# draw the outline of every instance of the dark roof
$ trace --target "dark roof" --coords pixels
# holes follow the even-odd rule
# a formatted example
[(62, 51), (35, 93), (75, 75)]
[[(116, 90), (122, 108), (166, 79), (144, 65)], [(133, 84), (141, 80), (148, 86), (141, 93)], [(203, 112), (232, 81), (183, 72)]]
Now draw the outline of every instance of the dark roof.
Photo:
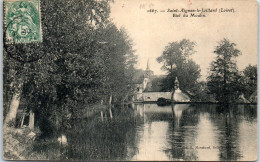
[(150, 82), (148, 82), (148, 83), (145, 90), (143, 91), (146, 92), (161, 92), (162, 90), (162, 82), (165, 77), (164, 75), (155, 75), (150, 78)]
[[(148, 79), (150, 79), (150, 83), (149, 81), (148, 83), (145, 90), (143, 91), (146, 92), (161, 92), (162, 90), (162, 83), (163, 79), (167, 76), (165, 75), (153, 75)], [(140, 70), (139, 68), (133, 76), (133, 80), (134, 84), (141, 84), (143, 83), (145, 71), (141, 69)]]

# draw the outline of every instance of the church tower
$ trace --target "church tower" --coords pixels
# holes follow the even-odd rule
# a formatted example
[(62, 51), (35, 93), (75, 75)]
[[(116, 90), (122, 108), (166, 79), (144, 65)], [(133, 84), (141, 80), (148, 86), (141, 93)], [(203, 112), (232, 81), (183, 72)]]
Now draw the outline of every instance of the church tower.
[(147, 65), (146, 69), (144, 73), (143, 88), (144, 90), (148, 88), (148, 89), (151, 88), (151, 80), (150, 79), (152, 75), (153, 77), (153, 71), (151, 70), (150, 69), (149, 59), (148, 58)]
[(153, 71), (151, 70), (150, 69), (149, 58), (147, 61), (147, 66), (144, 74), (144, 78), (149, 78), (153, 75)]

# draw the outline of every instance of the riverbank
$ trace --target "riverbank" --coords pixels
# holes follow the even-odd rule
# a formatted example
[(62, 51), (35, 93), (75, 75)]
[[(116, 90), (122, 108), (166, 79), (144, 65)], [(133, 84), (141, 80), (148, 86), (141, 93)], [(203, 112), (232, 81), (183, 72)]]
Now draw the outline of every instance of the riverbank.
[[(3, 135), (3, 148), (4, 146), (3, 155), (4, 160), (49, 160), (60, 159), (61, 155), (61, 151), (59, 147), (58, 148), (59, 144), (56, 137), (52, 139), (40, 139), (39, 137), (41, 134), (39, 128), (35, 128), (32, 132), (28, 127), (18, 128), (6, 127), (8, 128), (4, 128)], [(88, 105), (86, 109), (81, 112), (81, 119), (88, 119), (92, 121), (94, 117), (100, 117), (100, 112), (104, 112), (104, 116), (109, 113), (106, 105), (96, 104), (92, 105)], [(47, 150), (49, 151), (42, 151)]]
[(37, 129), (33, 131), (26, 127), (27, 128), (5, 128), (3, 132), (3, 158), (6, 160), (48, 160), (48, 158), (42, 153), (33, 151), (33, 147), (35, 139), (40, 132)]

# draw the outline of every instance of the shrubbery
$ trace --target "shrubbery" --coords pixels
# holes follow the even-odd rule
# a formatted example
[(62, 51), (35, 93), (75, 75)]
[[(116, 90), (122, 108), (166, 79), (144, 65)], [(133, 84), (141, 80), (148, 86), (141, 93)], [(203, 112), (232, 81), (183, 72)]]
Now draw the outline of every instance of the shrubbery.
[(27, 160), (31, 159), (36, 160), (47, 160), (47, 158), (44, 154), (37, 152), (33, 152), (33, 144), (36, 134), (40, 133), (39, 132), (39, 131), (32, 132), (28, 129), (30, 128), (19, 129), (11, 128), (5, 128), (5, 130), (3, 133), (3, 144), (4, 148), (3, 153), (3, 158), (6, 160)]

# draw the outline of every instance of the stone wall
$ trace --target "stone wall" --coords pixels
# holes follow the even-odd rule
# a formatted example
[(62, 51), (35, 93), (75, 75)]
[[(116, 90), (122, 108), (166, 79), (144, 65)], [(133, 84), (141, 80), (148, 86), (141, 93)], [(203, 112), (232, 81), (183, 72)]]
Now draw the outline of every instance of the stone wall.
[(173, 92), (143, 92), (142, 95), (143, 101), (157, 101), (159, 97), (160, 99), (161, 97), (167, 99), (171, 99), (172, 93)]

